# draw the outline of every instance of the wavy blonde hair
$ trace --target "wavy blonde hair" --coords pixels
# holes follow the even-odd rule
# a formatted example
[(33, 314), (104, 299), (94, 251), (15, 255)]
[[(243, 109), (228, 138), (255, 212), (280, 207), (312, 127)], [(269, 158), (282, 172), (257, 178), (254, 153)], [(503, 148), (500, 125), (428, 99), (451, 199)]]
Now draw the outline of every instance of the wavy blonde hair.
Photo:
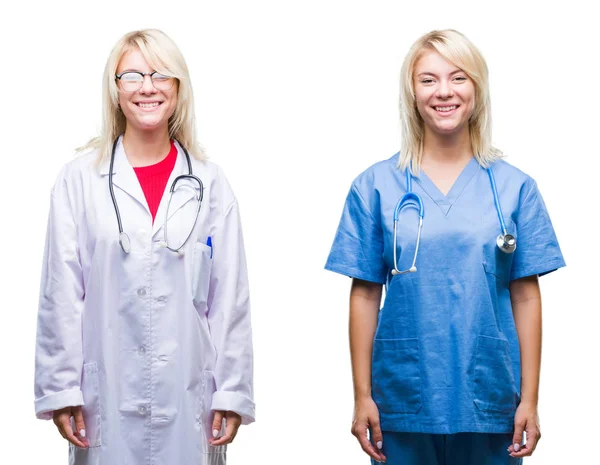
[(433, 30), (419, 38), (412, 46), (404, 60), (401, 71), (400, 88), (400, 114), (402, 133), (401, 153), (398, 166), (403, 169), (410, 168), (413, 174), (419, 174), (423, 154), (424, 130), (424, 123), (417, 109), (413, 81), (416, 64), (425, 52), (433, 51), (438, 53), (449, 62), (464, 71), (474, 84), (475, 90), (475, 99), (473, 113), (469, 120), (469, 132), (472, 151), (478, 162), (485, 167), (503, 156), (502, 152), (491, 145), (491, 108), (487, 65), (480, 51), (462, 34), (455, 30)]
[(103, 111), (102, 127), (100, 135), (91, 139), (83, 146), (76, 150), (98, 149), (97, 166), (110, 157), (114, 140), (125, 132), (126, 119), (118, 105), (118, 89), (115, 77), (118, 64), (124, 54), (132, 50), (139, 50), (150, 66), (159, 73), (174, 77), (178, 80), (178, 87), (177, 106), (168, 123), (169, 138), (178, 140), (196, 159), (205, 160), (205, 154), (196, 137), (194, 102), (192, 87), (187, 66), (182, 54), (174, 42), (162, 31), (155, 29), (147, 29), (131, 32), (124, 35), (113, 48), (109, 56), (104, 70), (102, 87)]

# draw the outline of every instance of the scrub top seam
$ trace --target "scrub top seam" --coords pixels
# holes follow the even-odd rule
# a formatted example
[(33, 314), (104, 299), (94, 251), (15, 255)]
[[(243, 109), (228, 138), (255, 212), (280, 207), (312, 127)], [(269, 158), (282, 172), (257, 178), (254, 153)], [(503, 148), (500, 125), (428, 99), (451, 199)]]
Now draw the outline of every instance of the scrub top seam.
[(326, 263), (325, 268), (326, 270), (341, 274), (350, 278), (354, 278), (376, 283), (383, 285), (385, 284), (385, 280), (383, 281), (369, 274), (356, 269), (342, 266), (333, 266)]
[(382, 229), (379, 223), (374, 216), (370, 210), (367, 203), (366, 202), (360, 192), (357, 186), (353, 182), (352, 187), (352, 188), (356, 193), (359, 199), (363, 205), (366, 211), (369, 215), (380, 232), (382, 232)]
[(521, 278), (535, 275), (542, 276), (550, 273), (562, 267), (566, 266), (565, 261), (557, 258), (541, 265), (531, 266), (519, 271), (519, 272), (514, 274), (511, 278), (511, 281), (516, 280)]

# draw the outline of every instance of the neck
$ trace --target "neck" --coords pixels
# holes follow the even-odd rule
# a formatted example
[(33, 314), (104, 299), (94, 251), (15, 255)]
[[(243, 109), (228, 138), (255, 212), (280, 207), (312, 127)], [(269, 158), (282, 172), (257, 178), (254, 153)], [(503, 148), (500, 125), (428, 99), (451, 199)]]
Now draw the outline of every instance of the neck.
[(468, 126), (466, 126), (455, 134), (441, 135), (433, 132), (426, 127), (424, 140), (422, 164), (450, 165), (461, 164), (473, 157)]
[(169, 152), (170, 148), (170, 141), (167, 129), (159, 131), (137, 131), (131, 128), (127, 127), (123, 137), (123, 144), (125, 152), (130, 163), (134, 167), (145, 166), (157, 163), (164, 159)]

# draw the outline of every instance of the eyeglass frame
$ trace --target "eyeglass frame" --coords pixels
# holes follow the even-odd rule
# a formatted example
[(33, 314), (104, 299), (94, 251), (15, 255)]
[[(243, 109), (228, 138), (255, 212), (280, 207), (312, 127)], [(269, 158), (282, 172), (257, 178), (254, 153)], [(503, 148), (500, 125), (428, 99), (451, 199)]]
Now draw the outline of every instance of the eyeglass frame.
[[(124, 74), (131, 73), (140, 75), (142, 78), (141, 84), (139, 88), (135, 90), (131, 90), (131, 91), (123, 89), (123, 87), (119, 86), (122, 91), (126, 92), (137, 92), (144, 86), (145, 76), (150, 76), (152, 84), (157, 90), (170, 90), (173, 86), (176, 79), (175, 77), (165, 75), (156, 71), (148, 72), (144, 72), (128, 70), (119, 74), (115, 74), (115, 78), (121, 82), (121, 79)], [(153, 79), (153, 74), (158, 74), (166, 77), (173, 80), (171, 86), (167, 89), (158, 89), (155, 85)]]

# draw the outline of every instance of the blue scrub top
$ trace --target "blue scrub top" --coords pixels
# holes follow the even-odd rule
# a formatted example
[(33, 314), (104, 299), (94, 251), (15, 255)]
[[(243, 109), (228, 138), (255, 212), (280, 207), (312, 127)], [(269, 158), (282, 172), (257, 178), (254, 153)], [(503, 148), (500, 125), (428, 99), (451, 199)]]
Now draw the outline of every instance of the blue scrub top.
[[(393, 212), (398, 201), (406, 192), (405, 173), (397, 168), (398, 154), (387, 160), (377, 163), (358, 176), (351, 186), (331, 251), (325, 268), (351, 277), (386, 285), (384, 304), (379, 313), (373, 348), (372, 369), (372, 396), (379, 409), (382, 429), (386, 431), (450, 434), (461, 432), (508, 433), (513, 431), (514, 414), (520, 399), (520, 353), (509, 293), (509, 281), (532, 275), (544, 275), (565, 265), (547, 210), (534, 179), (502, 160), (491, 164), (508, 233), (517, 237), (517, 247), (513, 254), (501, 253), (495, 241), (501, 230), (487, 171), (472, 158), (445, 197), (423, 172), (413, 179), (412, 190), (422, 198), (425, 212), (415, 273), (393, 276)], [(400, 213), (398, 225), (398, 270), (409, 269), (413, 259), (418, 225), (418, 211), (414, 208), (405, 208)]]

